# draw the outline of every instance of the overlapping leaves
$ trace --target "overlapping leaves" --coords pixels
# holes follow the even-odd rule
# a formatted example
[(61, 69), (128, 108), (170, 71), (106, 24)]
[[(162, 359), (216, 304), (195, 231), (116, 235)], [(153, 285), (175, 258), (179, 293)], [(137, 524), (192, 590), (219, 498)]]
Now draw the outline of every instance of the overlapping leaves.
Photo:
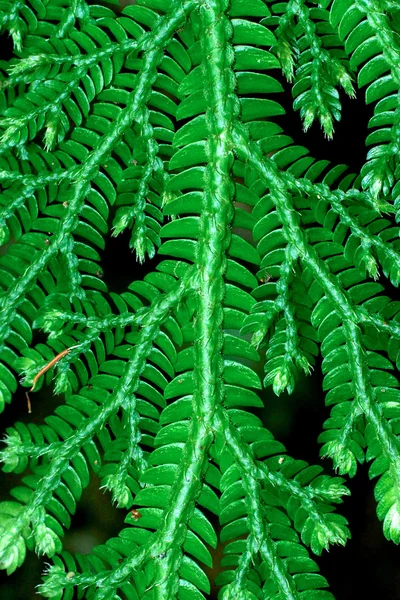
[[(66, 399), (43, 424), (19, 423), (7, 430), (1, 457), (6, 472), (26, 473), (8, 501), (0, 504), (0, 566), (11, 573), (24, 562), (26, 548), (54, 558), (40, 591), (44, 597), (73, 599), (75, 586), (87, 598), (177, 598), (199, 600), (209, 593), (213, 548), (224, 544), (224, 555), (216, 581), (222, 598), (320, 600), (333, 598), (306, 547), (318, 555), (332, 544), (345, 544), (349, 536), (346, 520), (333, 510), (347, 492), (342, 479), (322, 474), (321, 468), (290, 458), (252, 410), (262, 407), (259, 351), (265, 358), (263, 384), (278, 394), (294, 391), (300, 373), (311, 373), (321, 349), (326, 404), (333, 407), (320, 437), (323, 455), (331, 458), (340, 475), (355, 475), (358, 463), (371, 460), (370, 477), (379, 477), (376, 487), (377, 511), (387, 538), (400, 543), (400, 507), (399, 386), (394, 371), (400, 359), (399, 307), (376, 280), (383, 274), (395, 287), (400, 281), (399, 232), (390, 215), (398, 206), (397, 123), (399, 83), (396, 12), (377, 12), (374, 0), (335, 0), (316, 7), (300, 0), (283, 3), (208, 0), (200, 7), (190, 0), (139, 0), (121, 10), (116, 2), (89, 6), (84, 0), (0, 2), (0, 27), (11, 34), (16, 56), (1, 67), (0, 238), (5, 253), (0, 257), (1, 409), (11, 400), (21, 373), (25, 387), (49, 386), (54, 375), (56, 392)], [(306, 130), (316, 118), (329, 138), (341, 110), (338, 86), (351, 96), (356, 69), (359, 88), (367, 85), (366, 102), (377, 102), (367, 144), (374, 144), (360, 177), (311, 156), (274, 122), (285, 113), (278, 99), (283, 89), (273, 74), (279, 67), (293, 84), (292, 92)], [(118, 507), (128, 511), (127, 528), (85, 557), (62, 552), (62, 538), (93, 471)], [(99, 258), (108, 237), (129, 229), (131, 247), (140, 263), (158, 253), (165, 260), (121, 294), (108, 293)], [(214, 409), (206, 414), (198, 391), (204, 380), (213, 392)], [(216, 355), (200, 350), (199, 330), (208, 336)], [(39, 328), (49, 337), (46, 342), (35, 340)]]

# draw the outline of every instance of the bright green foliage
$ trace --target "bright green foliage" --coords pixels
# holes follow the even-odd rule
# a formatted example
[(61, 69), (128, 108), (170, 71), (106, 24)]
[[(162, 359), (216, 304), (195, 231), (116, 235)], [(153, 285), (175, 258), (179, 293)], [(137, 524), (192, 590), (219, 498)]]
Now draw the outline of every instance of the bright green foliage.
[[(0, 457), (6, 472), (24, 473), (22, 484), (12, 490), (13, 500), (0, 503), (0, 567), (11, 573), (22, 564), (27, 548), (53, 558), (39, 591), (45, 598), (90, 599), (200, 600), (211, 588), (204, 567), (212, 567), (212, 549), (222, 543), (225, 553), (216, 580), (221, 600), (328, 600), (333, 598), (310, 553), (318, 555), (332, 544), (345, 544), (350, 534), (345, 519), (334, 511), (348, 491), (342, 478), (322, 474), (322, 468), (289, 457), (251, 409), (264, 406), (256, 390), (269, 385), (277, 395), (294, 390), (300, 372), (310, 373), (321, 351), (327, 406), (333, 407), (319, 440), (339, 475), (355, 476), (358, 462), (370, 461), (370, 478), (376, 478), (377, 513), (387, 539), (400, 543), (400, 390), (396, 372), (400, 365), (400, 303), (385, 295), (379, 277), (398, 287), (400, 280), (399, 218), (400, 20), (396, 2), (373, 0), (275, 1), (259, 0), (138, 0), (122, 9), (115, 0), (95, 4), (80, 0), (1, 0), (0, 27), (12, 37), (15, 57), (1, 65), (0, 238), (3, 248), (0, 260), (0, 404), (3, 411), (24, 375), (22, 385), (36, 389), (55, 378), (55, 391), (66, 399), (41, 425), (17, 423), (7, 431)], [(341, 114), (340, 93), (354, 96), (353, 83), (366, 88), (366, 101), (374, 104), (367, 160), (359, 176), (311, 156), (304, 147), (295, 145), (273, 119), (285, 112), (273, 96), (283, 88), (274, 77), (280, 70), (292, 84), (294, 103), (307, 130), (315, 119), (329, 138)], [(86, 556), (63, 553), (61, 541), (93, 471), (114, 503), (128, 514), (124, 530)], [(120, 294), (108, 293), (99, 262), (107, 235), (118, 235), (127, 228), (131, 233), (130, 246), (140, 262), (157, 254), (163, 258), (156, 269)], [(265, 377), (262, 383), (254, 368), (260, 351), (265, 351)], [(48, 341), (36, 344), (33, 333), (40, 328)]]

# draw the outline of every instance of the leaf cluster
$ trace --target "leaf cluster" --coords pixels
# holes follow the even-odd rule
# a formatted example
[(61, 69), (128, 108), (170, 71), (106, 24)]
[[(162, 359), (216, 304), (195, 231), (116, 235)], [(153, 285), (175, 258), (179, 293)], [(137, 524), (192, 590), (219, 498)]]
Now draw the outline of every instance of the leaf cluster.
[[(394, 3), (375, 0), (290, 1), (255, 0), (139, 0), (122, 8), (116, 0), (95, 4), (80, 0), (1, 0), (0, 27), (14, 42), (13, 58), (0, 64), (0, 245), (0, 410), (6, 409), (20, 382), (28, 391), (28, 407), (34, 417), (34, 392), (42, 387), (64, 396), (64, 402), (41, 422), (18, 422), (6, 431), (0, 455), (5, 473), (23, 474), (10, 499), (0, 503), (0, 567), (10, 574), (23, 564), (27, 549), (52, 558), (38, 591), (45, 598), (200, 600), (211, 593), (211, 569), (217, 548), (223, 556), (214, 581), (220, 600), (331, 600), (333, 596), (314, 559), (333, 544), (344, 545), (350, 536), (347, 520), (335, 510), (349, 493), (344, 476), (355, 477), (358, 465), (368, 460), (385, 537), (400, 543), (400, 389), (397, 373), (400, 363), (400, 303), (389, 294), (400, 283), (399, 212), (399, 162), (400, 14)], [(293, 392), (301, 374), (309, 374), (322, 355), (323, 388), (329, 413), (320, 436), (321, 456), (330, 458), (339, 477), (291, 456), (257, 416), (264, 403), (259, 390), (271, 387), (274, 395)], [(293, 104), (307, 130), (315, 120), (329, 138), (341, 116), (341, 93), (354, 97), (356, 84), (375, 107), (366, 144), (371, 147), (360, 173), (349, 173), (345, 164), (333, 165), (293, 142), (281, 126), (279, 69), (291, 84)], [(118, 508), (126, 512), (125, 528), (87, 555), (64, 552), (62, 540), (93, 473)], [(128, 230), (130, 248), (140, 263), (158, 256), (157, 267), (119, 294), (108, 291), (100, 263), (109, 236)]]

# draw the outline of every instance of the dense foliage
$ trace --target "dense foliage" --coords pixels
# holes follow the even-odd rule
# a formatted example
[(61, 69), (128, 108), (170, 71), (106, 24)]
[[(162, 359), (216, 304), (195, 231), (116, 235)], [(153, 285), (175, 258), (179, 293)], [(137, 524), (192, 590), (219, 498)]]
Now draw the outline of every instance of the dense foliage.
[[(396, 371), (400, 361), (400, 303), (386, 294), (400, 282), (399, 216), (400, 204), (400, 11), (392, 0), (288, 0), (138, 0), (122, 9), (116, 0), (92, 5), (83, 0), (0, 0), (0, 26), (13, 40), (14, 58), (0, 64), (1, 147), (0, 256), (0, 409), (10, 402), (22, 373), (30, 412), (36, 390), (54, 380), (54, 391), (66, 399), (41, 425), (17, 423), (7, 430), (0, 456), (5, 472), (25, 473), (10, 500), (0, 503), (0, 567), (12, 573), (23, 563), (27, 548), (52, 558), (39, 593), (48, 598), (199, 600), (209, 593), (210, 549), (223, 544), (224, 554), (216, 581), (222, 600), (328, 600), (333, 597), (309, 552), (318, 555), (332, 544), (345, 544), (350, 534), (345, 520), (334, 508), (348, 492), (342, 476), (354, 477), (359, 462), (370, 461), (370, 477), (376, 480), (377, 515), (389, 540), (400, 543), (400, 391)], [(320, 437), (322, 456), (331, 458), (339, 477), (323, 474), (322, 468), (288, 456), (252, 409), (264, 406), (255, 390), (271, 385), (276, 395), (294, 390), (299, 372), (310, 373), (320, 352), (329, 414)], [(273, 119), (285, 112), (272, 96), (283, 89), (275, 76), (280, 70), (291, 84), (295, 107), (307, 130), (315, 120), (330, 138), (341, 115), (340, 93), (355, 97), (353, 83), (365, 89), (366, 102), (373, 105), (366, 162), (358, 175), (311, 155), (289, 137)], [(72, 555), (62, 550), (63, 535), (92, 471), (115, 504), (127, 513), (125, 529), (88, 555)], [(120, 294), (107, 292), (99, 256), (110, 228), (114, 237), (127, 229), (138, 261), (161, 257), (155, 270)], [(265, 378), (262, 384), (254, 368), (260, 353), (265, 359)]]

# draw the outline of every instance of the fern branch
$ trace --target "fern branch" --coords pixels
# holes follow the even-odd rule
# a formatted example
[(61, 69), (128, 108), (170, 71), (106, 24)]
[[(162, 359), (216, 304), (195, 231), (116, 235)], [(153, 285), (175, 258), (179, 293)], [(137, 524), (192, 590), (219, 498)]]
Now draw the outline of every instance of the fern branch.
[[(37, 190), (49, 184), (61, 182), (62, 180), (74, 178), (75, 173), (75, 168), (64, 170), (58, 170), (52, 173), (33, 175), (22, 175), (23, 183), (20, 187), (8, 189), (4, 195), (12, 198), (0, 209), (0, 245), (6, 242), (7, 235), (6, 229), (7, 220), (11, 218), (15, 214), (17, 210), (23, 207), (27, 199), (34, 195)], [(20, 179), (17, 173), (3, 171), (2, 176), (4, 177), (3, 181), (10, 181), (14, 182)]]
[[(102, 138), (97, 148), (90, 153), (75, 175), (75, 183), (65, 216), (46, 250), (29, 267), (22, 278), (16, 282), (1, 299), (2, 313), (0, 317), (0, 343), (3, 343), (9, 332), (9, 326), (16, 309), (31, 286), (53, 257), (64, 247), (68, 234), (72, 232), (76, 226), (78, 216), (83, 204), (92, 178), (97, 174), (99, 167), (112, 150), (118, 140), (135, 119), (148, 98), (156, 67), (162, 59), (162, 49), (169, 41), (175, 29), (181, 22), (186, 12), (192, 5), (193, 0), (189, 0), (180, 7), (173, 7), (173, 11), (168, 17), (161, 21), (159, 27), (153, 31), (152, 38), (147, 40), (145, 55), (143, 59), (143, 66), (137, 77), (135, 90), (131, 94), (126, 108), (119, 113), (113, 126)], [(150, 45), (151, 40), (155, 47)]]
[(124, 427), (126, 431), (127, 447), (123, 453), (114, 471), (105, 477), (106, 482), (102, 487), (112, 492), (112, 497), (118, 508), (127, 507), (132, 504), (132, 495), (127, 484), (129, 473), (129, 469), (132, 465), (141, 477), (148, 465), (142, 449), (140, 445), (141, 435), (139, 424), (140, 420), (136, 410), (136, 404), (135, 399), (126, 398), (122, 406), (124, 411)]
[(393, 285), (398, 285), (400, 278), (400, 253), (389, 243), (384, 241), (377, 235), (372, 235), (348, 209), (345, 204), (346, 194), (339, 191), (331, 192), (326, 190), (324, 186), (315, 185), (305, 179), (301, 181), (293, 181), (293, 187), (300, 189), (310, 195), (316, 194), (316, 197), (325, 199), (340, 218), (341, 223), (348, 226), (354, 235), (355, 235), (361, 240), (364, 249), (363, 260), (367, 271), (374, 279), (378, 278), (378, 267), (375, 258), (368, 249), (372, 248), (381, 253), (382, 259), (388, 259), (392, 267), (390, 274), (390, 278)]
[(113, 224), (113, 235), (116, 236), (126, 229), (129, 224), (134, 221), (130, 246), (131, 248), (135, 249), (137, 258), (141, 264), (144, 260), (146, 251), (150, 258), (154, 257), (155, 249), (153, 243), (148, 238), (146, 220), (146, 206), (148, 201), (147, 196), (149, 189), (150, 180), (155, 172), (159, 175), (163, 173), (163, 164), (160, 158), (158, 157), (159, 149), (158, 145), (154, 138), (154, 132), (149, 120), (149, 112), (146, 108), (137, 118), (140, 129), (141, 137), (145, 146), (146, 156), (146, 161), (138, 182), (138, 188), (134, 196), (131, 207), (126, 208), (122, 208), (118, 211)]
[[(294, 104), (295, 108), (301, 106), (301, 113), (304, 123), (304, 129), (308, 130), (317, 117), (327, 137), (331, 138), (333, 134), (333, 120), (340, 120), (340, 112), (341, 106), (334, 86), (340, 84), (349, 96), (354, 99), (355, 95), (350, 76), (343, 64), (336, 58), (332, 57), (329, 51), (322, 46), (322, 42), (316, 31), (316, 25), (310, 17), (310, 11), (303, 0), (291, 0), (287, 5), (285, 14), (277, 30), (278, 39), (281, 30), (286, 29), (295, 16), (303, 31), (309, 50), (302, 53), (305, 55), (309, 52), (312, 58), (312, 62), (301, 61), (301, 54), (299, 60), (304, 63), (297, 69), (296, 76), (297, 81), (307, 77), (310, 81), (310, 88), (297, 97)], [(290, 71), (290, 64), (283, 70)]]
[[(316, 253), (307, 243), (304, 233), (300, 228), (295, 212), (291, 206), (284, 182), (275, 169), (257, 156), (255, 149), (251, 151), (240, 137), (241, 150), (245, 152), (248, 159), (273, 191), (273, 197), (288, 240), (293, 243), (302, 258), (307, 264), (318, 281), (340, 317), (344, 328), (349, 367), (352, 376), (354, 393), (354, 403), (364, 414), (373, 431), (382, 453), (389, 466), (388, 485), (392, 486), (392, 502), (389, 510), (384, 512), (386, 536), (390, 539), (397, 539), (399, 530), (400, 498), (398, 491), (400, 487), (400, 448), (389, 424), (382, 416), (382, 409), (376, 401), (370, 382), (370, 376), (360, 329), (358, 323), (359, 319), (357, 309), (351, 305), (346, 295), (334, 280), (329, 270), (322, 262)], [(351, 442), (346, 439), (346, 447)], [(344, 464), (340, 459), (338, 464)], [(375, 451), (372, 456), (377, 456)]]
[[(112, 574), (107, 570), (102, 571), (95, 573), (86, 573), (80, 574), (73, 572), (67, 572), (59, 566), (51, 565), (45, 576), (45, 582), (38, 587), (41, 595), (49, 598), (53, 598), (64, 590), (67, 590), (76, 586), (81, 589), (85, 589), (92, 585), (96, 585), (97, 590), (93, 600), (105, 600), (108, 596), (106, 594), (131, 576), (131, 574), (137, 572), (153, 554), (157, 553), (159, 549), (155, 540), (153, 538), (150, 542), (144, 545), (133, 552), (131, 557), (123, 561), (113, 570)], [(112, 584), (109, 583), (112, 576)]]
[(83, 351), (87, 348), (95, 336), (97, 337), (100, 332), (119, 327), (124, 328), (131, 325), (141, 323), (146, 313), (146, 308), (134, 313), (127, 312), (119, 315), (110, 314), (105, 317), (88, 316), (82, 313), (75, 313), (56, 308), (45, 309), (37, 318), (34, 323), (34, 327), (42, 329), (44, 332), (50, 334), (50, 337), (55, 337), (58, 332), (58, 326), (60, 322), (67, 321), (82, 325), (89, 329), (88, 338), (81, 342), (77, 347), (77, 354)]
[(65, 85), (63, 90), (56, 98), (49, 101), (19, 117), (6, 117), (1, 120), (0, 126), (5, 129), (0, 138), (1, 145), (0, 156), (18, 144), (20, 132), (32, 121), (36, 120), (39, 117), (45, 116), (49, 113), (46, 129), (45, 140), (45, 151), (53, 150), (57, 136), (58, 122), (61, 115), (61, 107), (70, 94), (78, 85), (81, 78), (84, 74), (83, 69), (77, 69), (74, 74), (73, 78)]
[(393, 78), (400, 88), (400, 50), (399, 37), (391, 25), (388, 16), (382, 10), (380, 3), (376, 0), (356, 0), (355, 4), (359, 10), (366, 14), (368, 22), (381, 47), (383, 55), (391, 70)]
[(260, 553), (279, 588), (288, 600), (296, 600), (300, 598), (293, 580), (288, 573), (282, 560), (279, 556), (270, 537), (266, 532), (261, 501), (261, 487), (257, 477), (258, 470), (249, 452), (237, 433), (231, 425), (227, 417), (222, 411), (218, 409), (217, 416), (217, 423), (238, 468), (241, 474), (246, 493), (248, 505), (248, 517), (250, 533), (246, 543), (246, 552), (242, 555), (240, 564), (235, 576), (235, 581), (228, 587), (227, 599), (235, 598), (243, 587), (243, 580), (246, 576), (256, 554)]
[[(145, 49), (148, 45), (149, 41), (152, 37), (152, 32), (147, 32), (138, 40), (125, 40), (119, 43), (115, 43), (111, 42), (101, 47), (83, 54), (61, 54), (63, 55), (48, 53), (44, 54), (31, 54), (13, 63), (9, 69), (9, 77), (5, 84), (7, 85), (19, 83), (21, 81), (27, 81), (21, 76), (25, 76), (27, 72), (34, 72), (45, 65), (75, 65), (74, 74), (83, 68), (88, 69), (99, 63), (100, 61), (111, 57), (118, 52), (124, 54), (131, 52), (138, 52)], [(38, 77), (42, 77), (39, 70)]]
[[(49, 465), (38, 486), (25, 505), (16, 516), (13, 524), (13, 528), (3, 536), (0, 545), (0, 563), (4, 569), (14, 558), (14, 548), (23, 531), (31, 522), (34, 526), (39, 521), (39, 512), (46, 504), (59, 484), (62, 472), (84, 444), (93, 438), (110, 416), (117, 411), (119, 407), (128, 404), (129, 410), (133, 413), (135, 400), (134, 393), (136, 389), (142, 372), (146, 364), (146, 360), (153, 348), (153, 343), (159, 332), (162, 324), (171, 309), (179, 300), (185, 292), (188, 282), (184, 277), (174, 289), (154, 303), (148, 312), (139, 335), (139, 339), (114, 392), (109, 397), (101, 406), (96, 416), (86, 421), (71, 437), (67, 438)], [(42, 551), (51, 555), (51, 549), (44, 547), (42, 542)], [(37, 535), (36, 543), (41, 544), (43, 536)]]
[[(295, 380), (296, 368), (303, 369), (306, 373), (310, 373), (310, 364), (300, 347), (300, 339), (293, 304), (290, 297), (290, 286), (292, 282), (295, 264), (298, 258), (297, 250), (289, 243), (285, 250), (285, 259), (281, 266), (279, 279), (276, 287), (278, 294), (275, 303), (278, 311), (282, 311), (284, 322), (284, 354), (278, 358), (272, 343), (266, 354), (267, 361), (265, 366), (266, 376), (264, 380), (265, 385), (272, 383), (275, 394), (279, 396), (285, 389), (289, 394), (293, 392)], [(276, 337), (280, 336), (280, 328), (278, 323)]]
[[(318, 441), (324, 444), (321, 449), (321, 454), (322, 458), (330, 457), (335, 465), (335, 470), (341, 475), (348, 474), (351, 478), (357, 473), (357, 461), (362, 464), (365, 458), (363, 453), (359, 452), (353, 438), (363, 412), (357, 403), (353, 402), (343, 408), (341, 404), (332, 410), (332, 418), (327, 420), (324, 426), (326, 430), (319, 436)], [(338, 418), (342, 424), (338, 428), (335, 418), (340, 411)], [(332, 429), (329, 429), (330, 421), (333, 421), (332, 425)]]
[[(322, 484), (320, 490), (316, 482), (314, 487), (304, 487), (294, 480), (290, 480), (284, 476), (282, 472), (272, 471), (265, 462), (254, 460), (253, 456), (243, 443), (238, 433), (229, 421), (228, 417), (219, 410), (218, 415), (219, 426), (223, 428), (226, 443), (233, 455), (240, 470), (243, 470), (243, 480), (251, 476), (253, 490), (259, 491), (252, 494), (253, 500), (260, 496), (260, 481), (266, 481), (276, 488), (283, 494), (287, 493), (290, 498), (298, 500), (299, 504), (303, 509), (314, 528), (318, 533), (319, 541), (313, 548), (315, 553), (320, 554), (321, 550), (318, 545), (328, 550), (330, 544), (337, 544), (344, 545), (349, 537), (349, 530), (342, 528), (343, 522), (338, 519), (337, 525), (329, 520), (329, 514), (324, 510), (325, 504), (321, 507), (318, 503), (321, 497), (325, 500), (336, 502), (341, 501), (341, 496), (349, 494), (348, 490), (341, 484), (341, 480), (330, 480), (327, 488)], [(253, 532), (256, 540), (264, 540), (268, 535)], [(282, 576), (282, 570), (285, 566), (281, 564), (281, 569), (276, 572), (277, 582)], [(250, 520), (253, 513), (249, 512)], [(263, 522), (259, 521), (258, 525)]]
[[(398, 92), (391, 130), (391, 142), (374, 148), (368, 154), (368, 161), (362, 169), (363, 178), (362, 182), (364, 187), (369, 189), (374, 197), (378, 198), (381, 194), (387, 195), (393, 185), (396, 166), (398, 162), (397, 156), (400, 142), (400, 95)], [(383, 57), (390, 69), (392, 77), (398, 89), (400, 88), (400, 49), (399, 36), (392, 26), (389, 18), (382, 8), (381, 4), (375, 0), (356, 0), (356, 7), (365, 14), (369, 25), (381, 49)]]

